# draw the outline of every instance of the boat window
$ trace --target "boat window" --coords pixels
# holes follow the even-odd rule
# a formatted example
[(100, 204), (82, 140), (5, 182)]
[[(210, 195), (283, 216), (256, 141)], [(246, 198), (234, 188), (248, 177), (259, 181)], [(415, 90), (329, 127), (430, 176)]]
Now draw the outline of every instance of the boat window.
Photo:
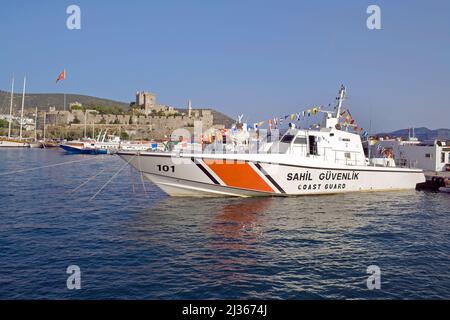
[(312, 155), (316, 155), (318, 154), (317, 149), (317, 143), (316, 136), (311, 136), (313, 135), (309, 136), (308, 135), (309, 145), (309, 154)]
[(351, 154), (349, 152), (345, 152), (345, 158), (350, 159), (351, 158)]
[(294, 135), (290, 135), (286, 134), (281, 140), (282, 143), (291, 143), (293, 140), (295, 136)]
[(301, 144), (306, 145), (307, 143), (306, 137), (296, 137), (294, 143), (295, 144)]
[(441, 163), (445, 163), (445, 153), (443, 153), (445, 152), (441, 153)]

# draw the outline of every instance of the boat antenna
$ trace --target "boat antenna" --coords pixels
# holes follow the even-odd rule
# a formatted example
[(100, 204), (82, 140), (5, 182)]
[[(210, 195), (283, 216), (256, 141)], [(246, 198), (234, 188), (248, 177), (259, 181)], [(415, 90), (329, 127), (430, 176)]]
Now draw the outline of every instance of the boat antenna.
[(336, 109), (336, 118), (338, 119), (340, 115), (341, 110), (343, 101), (346, 97), (346, 89), (344, 85), (341, 85), (341, 87), (339, 91), (339, 97), (336, 98), (337, 102)]

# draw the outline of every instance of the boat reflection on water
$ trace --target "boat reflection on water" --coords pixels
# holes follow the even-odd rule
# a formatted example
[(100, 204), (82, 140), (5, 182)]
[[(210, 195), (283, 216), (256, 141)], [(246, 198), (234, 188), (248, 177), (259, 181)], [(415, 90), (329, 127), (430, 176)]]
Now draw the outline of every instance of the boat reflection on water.
[(248, 249), (249, 246), (257, 241), (258, 237), (261, 237), (267, 218), (264, 216), (273, 202), (275, 198), (251, 198), (247, 199), (240, 199), (224, 205), (219, 208), (212, 214), (212, 218), (208, 228), (208, 233), (212, 236), (212, 240), (211, 244), (218, 249), (232, 249), (236, 250), (243, 249)]
[[(384, 196), (381, 203), (377, 193), (351, 193), (339, 195), (275, 198), (166, 198), (160, 199), (161, 194), (156, 190), (148, 196), (154, 197), (155, 205), (144, 210), (138, 208), (121, 223), (125, 243), (129, 244), (139, 264), (133, 267), (141, 282), (147, 279), (164, 289), (163, 297), (199, 299), (204, 298), (212, 299), (221, 298), (238, 299), (243, 297), (277, 299), (281, 298), (364, 297), (368, 294), (365, 284), (367, 266), (372, 264), (389, 265), (384, 271), (387, 278), (403, 273), (402, 261), (412, 254), (413, 247), (408, 247), (412, 232), (420, 240), (420, 232), (410, 227), (431, 223), (425, 214), (417, 214), (420, 203), (426, 203), (427, 194), (414, 191), (393, 192)], [(427, 270), (433, 266), (422, 266), (416, 270)]]
[(276, 199), (272, 198), (250, 198), (246, 199), (238, 198), (201, 198), (197, 199), (187, 198), (165, 198), (157, 203), (152, 207), (138, 214), (132, 222), (130, 226), (132, 230), (137, 231), (138, 238), (143, 241), (142, 236), (148, 235), (154, 239), (154, 234), (149, 233), (155, 226), (164, 225), (166, 229), (172, 229), (172, 232), (176, 231), (180, 237), (190, 236), (197, 236), (206, 237), (214, 242), (219, 241), (223, 243), (232, 243), (231, 247), (240, 248), (236, 240), (245, 239), (245, 243), (252, 243), (261, 232), (264, 222), (263, 216), (267, 211), (271, 204)]

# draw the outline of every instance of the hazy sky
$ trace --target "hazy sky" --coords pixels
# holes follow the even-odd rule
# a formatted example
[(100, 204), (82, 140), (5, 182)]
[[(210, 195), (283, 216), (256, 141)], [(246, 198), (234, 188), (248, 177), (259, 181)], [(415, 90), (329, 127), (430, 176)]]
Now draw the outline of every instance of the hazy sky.
[[(0, 89), (9, 90), (12, 73), (18, 78), (27, 74), (29, 92), (62, 92), (86, 94), (129, 102), (133, 100), (136, 89), (156, 92), (158, 102), (179, 107), (185, 106), (188, 99), (192, 99), (194, 107), (213, 107), (231, 116), (244, 113), (246, 119), (252, 122), (303, 110), (312, 105), (333, 103), (341, 82), (347, 86), (349, 98), (347, 104), (359, 124), (367, 128), (372, 118), (372, 131), (391, 130), (411, 126), (450, 127), (450, 1), (336, 1), (270, 1), (258, 0), (108, 1), (38, 1), (2, 0), (0, 15)], [(66, 26), (66, 7), (76, 3), (81, 9), (81, 30), (69, 30)], [(381, 7), (381, 30), (369, 30), (366, 26), (367, 8), (371, 3)], [(55, 86), (56, 76), (66, 67), (68, 79)]]

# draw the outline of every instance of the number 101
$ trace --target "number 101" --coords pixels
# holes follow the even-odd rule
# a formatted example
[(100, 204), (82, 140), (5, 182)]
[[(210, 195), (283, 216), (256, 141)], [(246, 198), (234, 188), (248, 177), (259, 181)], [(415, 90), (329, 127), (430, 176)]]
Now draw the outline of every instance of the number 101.
[(175, 166), (161, 165), (157, 165), (158, 171), (167, 172), (175, 172)]

